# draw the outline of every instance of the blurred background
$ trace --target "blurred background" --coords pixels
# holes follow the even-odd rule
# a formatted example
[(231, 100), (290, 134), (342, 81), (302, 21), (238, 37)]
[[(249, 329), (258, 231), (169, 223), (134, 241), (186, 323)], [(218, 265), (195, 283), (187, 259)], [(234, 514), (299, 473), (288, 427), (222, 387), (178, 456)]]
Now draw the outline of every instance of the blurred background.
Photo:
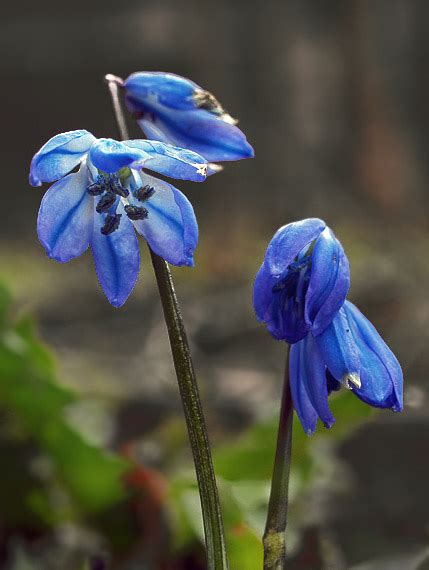
[[(99, 136), (117, 136), (104, 74), (112, 73), (125, 77), (133, 71), (160, 70), (183, 74), (215, 94), (240, 124), (256, 151), (256, 159), (231, 164), (204, 184), (179, 183), (196, 209), (201, 235), (194, 269), (174, 270), (206, 411), (224, 506), (232, 570), (260, 569), (262, 535), (273, 457), (285, 345), (274, 342), (254, 318), (251, 302), (252, 282), (270, 237), (281, 224), (313, 215), (325, 219), (341, 240), (352, 264), (351, 298), (373, 322), (399, 358), (405, 373), (405, 410), (400, 416), (387, 411), (374, 414), (350, 393), (341, 392), (333, 403), (338, 423), (327, 433), (322, 426), (311, 440), (295, 424), (289, 536), (290, 569), (367, 570), (429, 568), (429, 354), (429, 255), (429, 161), (428, 3), (423, 0), (333, 0), (325, 3), (308, 0), (196, 1), (151, 0), (64, 2), (6, 2), (0, 24), (2, 210), (0, 256), (0, 567), (7, 570), (204, 569), (204, 559), (195, 480), (161, 310), (145, 245), (140, 279), (126, 306), (113, 310), (100, 291), (89, 254), (64, 266), (49, 260), (37, 240), (35, 223), (43, 189), (29, 187), (27, 180), (30, 158), (48, 138), (59, 132), (84, 128)], [(129, 125), (134, 138), (140, 133), (130, 118)]]

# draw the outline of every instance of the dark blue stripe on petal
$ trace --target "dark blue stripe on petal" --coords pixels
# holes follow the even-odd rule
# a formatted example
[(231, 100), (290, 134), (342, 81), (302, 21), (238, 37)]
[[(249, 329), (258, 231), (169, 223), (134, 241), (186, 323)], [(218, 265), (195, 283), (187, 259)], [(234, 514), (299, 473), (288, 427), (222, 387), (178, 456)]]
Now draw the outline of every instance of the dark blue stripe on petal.
[(117, 211), (122, 216), (118, 229), (106, 236), (100, 233), (106, 216), (95, 213), (94, 218), (94, 227), (91, 242), (91, 246), (97, 275), (102, 288), (111, 305), (118, 308), (123, 305), (132, 291), (138, 277), (140, 262), (139, 246), (132, 223), (127, 217), (120, 202)]
[(93, 213), (92, 206), (93, 198), (86, 193), (88, 182), (87, 170), (84, 165), (78, 173), (68, 175), (53, 185), (46, 193), (42, 201), (39, 212), (37, 225), (39, 238), (51, 258), (61, 262), (65, 262), (82, 254), (88, 247), (92, 229), (92, 219)]

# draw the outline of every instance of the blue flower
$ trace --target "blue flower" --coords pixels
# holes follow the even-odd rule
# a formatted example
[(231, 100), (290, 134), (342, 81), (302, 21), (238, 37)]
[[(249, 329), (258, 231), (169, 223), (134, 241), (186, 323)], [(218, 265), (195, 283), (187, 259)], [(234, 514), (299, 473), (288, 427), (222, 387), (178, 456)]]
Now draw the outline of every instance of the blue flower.
[(279, 229), (269, 244), (261, 267), (256, 277), (254, 288), (254, 307), (258, 319), (265, 324), (274, 338), (291, 343), (290, 362), (290, 383), (293, 403), (305, 431), (309, 434), (313, 434), (319, 417), (327, 428), (331, 427), (335, 420), (329, 407), (328, 396), (331, 391), (339, 389), (343, 385), (350, 389), (362, 400), (371, 406), (401, 411), (403, 378), (401, 368), (396, 358), (373, 326), (346, 297), (350, 281), (348, 260), (340, 243), (321, 219), (307, 219), (302, 221), (289, 224)]
[(232, 118), (212, 95), (193, 82), (175, 74), (160, 72), (141, 72), (130, 75), (124, 83), (127, 105), (130, 111), (134, 113), (140, 126), (148, 138), (157, 140), (193, 150), (203, 156), (210, 162), (230, 161), (253, 157), (254, 153), (244, 134), (236, 125), (237, 121)]
[(269, 244), (261, 267), (256, 277), (254, 288), (254, 307), (258, 319), (266, 325), (268, 330), (274, 338), (292, 343), (298, 342), (311, 330), (315, 336), (320, 335), (327, 328), (345, 300), (349, 287), (350, 281), (348, 260), (340, 243), (322, 220), (315, 218), (289, 224), (279, 229)]
[[(122, 306), (131, 292), (137, 279), (140, 263), (138, 242), (134, 229), (145, 238), (153, 251), (174, 265), (193, 265), (193, 255), (198, 239), (198, 227), (192, 206), (185, 196), (173, 186), (146, 173), (146, 169), (178, 179), (203, 181), (207, 174), (207, 161), (194, 152), (155, 141), (139, 140), (120, 142), (110, 139), (97, 139), (88, 131), (78, 130), (55, 135), (33, 157), (30, 170), (30, 185), (38, 186), (45, 182), (55, 182), (44, 195), (39, 212), (37, 226), (39, 238), (49, 257), (64, 263), (84, 253), (91, 246), (97, 275), (103, 290), (111, 304), (116, 307)], [(78, 165), (79, 171), (71, 173)]]
[(364, 402), (374, 407), (389, 408), (397, 412), (403, 409), (403, 375), (398, 361), (374, 327), (352, 303), (346, 301), (331, 323), (322, 334), (315, 336), (310, 332), (303, 340), (291, 346), (290, 363), (290, 382), (294, 406), (305, 431), (310, 435), (314, 432), (319, 417), (326, 427), (330, 428), (335, 421), (328, 404), (328, 395), (330, 391), (343, 385), (351, 390)]

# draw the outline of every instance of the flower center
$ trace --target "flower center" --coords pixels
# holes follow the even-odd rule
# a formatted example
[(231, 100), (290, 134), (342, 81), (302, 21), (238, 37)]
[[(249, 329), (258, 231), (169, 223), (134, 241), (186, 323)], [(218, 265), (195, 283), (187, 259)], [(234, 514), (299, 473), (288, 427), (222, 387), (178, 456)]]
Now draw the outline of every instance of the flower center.
[(148, 209), (139, 204), (145, 202), (151, 198), (155, 192), (154, 188), (148, 185), (136, 188), (130, 196), (130, 191), (125, 185), (118, 173), (108, 174), (100, 172), (95, 182), (87, 187), (88, 194), (95, 197), (99, 197), (96, 207), (96, 212), (101, 215), (105, 215), (104, 224), (100, 230), (103, 235), (108, 235), (119, 229), (122, 214), (115, 213), (120, 201), (123, 202), (125, 213), (130, 220), (134, 221), (146, 219), (149, 214)]

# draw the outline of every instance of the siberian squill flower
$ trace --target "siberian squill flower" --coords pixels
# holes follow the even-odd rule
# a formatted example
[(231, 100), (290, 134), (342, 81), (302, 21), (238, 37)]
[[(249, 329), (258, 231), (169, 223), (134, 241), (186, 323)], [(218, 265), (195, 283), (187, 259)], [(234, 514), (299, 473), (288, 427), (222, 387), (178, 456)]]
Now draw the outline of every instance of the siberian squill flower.
[(140, 72), (131, 74), (124, 82), (127, 106), (148, 138), (172, 144), (195, 151), (212, 163), (250, 158), (254, 155), (253, 149), (240, 129), (236, 126), (237, 121), (231, 117), (213, 95), (193, 82), (178, 75), (161, 72)]
[[(196, 153), (156, 141), (138, 140), (120, 142), (107, 138), (98, 139), (86, 130), (77, 130), (55, 135), (33, 157), (30, 170), (30, 185), (38, 186), (45, 182), (54, 182), (42, 199), (37, 222), (38, 236), (49, 257), (63, 263), (79, 256), (91, 246), (96, 272), (101, 286), (110, 303), (116, 307), (123, 305), (131, 292), (138, 277), (140, 262), (138, 241), (134, 229), (144, 237), (153, 251), (174, 265), (193, 265), (193, 253), (198, 241), (198, 227), (192, 206), (185, 196), (172, 185), (147, 173), (146, 169), (177, 179), (203, 181), (207, 173), (207, 161)], [(78, 172), (70, 172), (78, 166)]]
[(264, 261), (255, 280), (254, 293), (254, 305), (258, 319), (265, 323), (273, 338), (285, 340), (291, 344), (289, 375), (292, 397), (295, 409), (306, 433), (313, 434), (319, 417), (328, 429), (335, 421), (328, 404), (328, 396), (330, 392), (344, 386), (350, 389), (362, 400), (371, 406), (401, 411), (403, 378), (401, 368), (395, 356), (373, 326), (353, 304), (345, 300), (349, 286), (349, 269), (348, 262), (341, 245), (323, 221), (316, 219), (309, 219), (282, 227), (275, 235), (268, 246)]

